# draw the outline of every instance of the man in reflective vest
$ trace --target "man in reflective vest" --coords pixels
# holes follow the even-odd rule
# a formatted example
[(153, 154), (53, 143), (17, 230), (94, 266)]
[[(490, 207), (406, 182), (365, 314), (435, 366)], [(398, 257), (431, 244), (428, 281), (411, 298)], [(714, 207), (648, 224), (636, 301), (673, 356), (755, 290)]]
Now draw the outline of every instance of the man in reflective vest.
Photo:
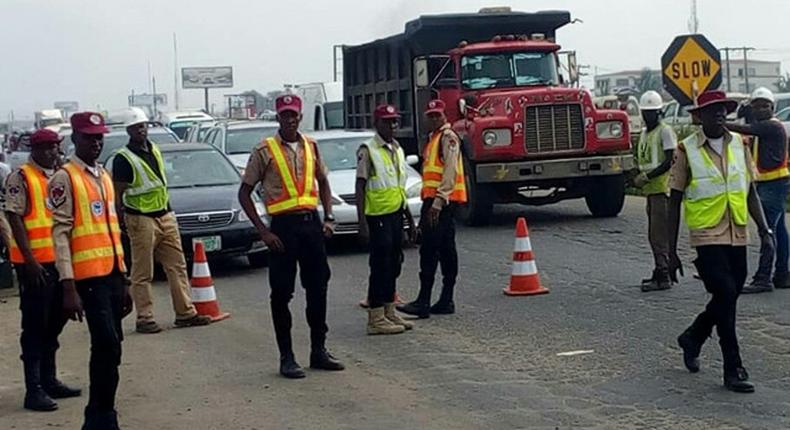
[(155, 259), (161, 264), (167, 277), (176, 318), (175, 327), (203, 326), (211, 323), (211, 317), (204, 315), (198, 315), (190, 297), (190, 285), (176, 217), (169, 204), (166, 176), (161, 151), (147, 136), (148, 118), (140, 108), (130, 108), (126, 115), (125, 124), (129, 140), (128, 145), (117, 152), (114, 158), (112, 172), (115, 189), (120, 198), (115, 201), (120, 224), (128, 236), (131, 250), (131, 291), (137, 312), (136, 331), (145, 334), (158, 333), (161, 329), (154, 319), (153, 310), (152, 285)]
[[(330, 273), (324, 242), (334, 232), (334, 217), (332, 211), (332, 198), (327, 175), (328, 171), (319, 154), (317, 143), (299, 132), (302, 102), (295, 94), (277, 97), (275, 104), (280, 127), (276, 136), (266, 139), (252, 151), (243, 177), (238, 196), (241, 206), (270, 250), (269, 281), (271, 289), (271, 310), (278, 347), (281, 355), (280, 372), (285, 378), (305, 378), (305, 372), (295, 359), (291, 337), (291, 316), (288, 305), (293, 296), (298, 263), (301, 283), (306, 292), (306, 313), (311, 339), (310, 368), (334, 371), (344, 370), (344, 366), (327, 351), (325, 344), (328, 328), (326, 322), (327, 290)], [(271, 229), (265, 225), (250, 195), (259, 183), (263, 194), (267, 213), (271, 216)], [(320, 220), (317, 208), (319, 198), (324, 210), (324, 220)]]
[(660, 114), (664, 102), (656, 91), (648, 91), (640, 98), (640, 108), (645, 125), (636, 148), (636, 158), (638, 173), (633, 180), (633, 185), (641, 190), (646, 199), (648, 220), (648, 238), (654, 258), (654, 269), (651, 278), (642, 281), (641, 290), (645, 292), (669, 289), (671, 285), (669, 273), (669, 243), (667, 223), (668, 219), (669, 171), (672, 161), (672, 154), (677, 145), (677, 138), (672, 128), (661, 121)]
[[(430, 100), (425, 113), (426, 124), (430, 132), (428, 142), (423, 151), (422, 194), (420, 262), (420, 289), (416, 301), (397, 307), (401, 312), (427, 319), (432, 314), (453, 314), (455, 310), (453, 295), (458, 269), (458, 260), (455, 239), (454, 211), (456, 205), (465, 203), (467, 198), (462, 156), (459, 137), (452, 129), (445, 115), (445, 103), (441, 100)], [(437, 268), (441, 264), (443, 284), (438, 302), (431, 306), (430, 301)]]
[(357, 156), (357, 177), (355, 190), (360, 239), (364, 242), (369, 242), (369, 258), (370, 272), (368, 292), (369, 315), (367, 329), (368, 335), (397, 334), (413, 328), (413, 323), (402, 318), (396, 313), (394, 300), (397, 280), (401, 272), (404, 223), (405, 218), (411, 242), (416, 238), (416, 230), (412, 216), (407, 206), (406, 191), (406, 163), (403, 150), (394, 137), (400, 116), (396, 108), (390, 105), (379, 105), (374, 112), (374, 124), (377, 132), (374, 137), (360, 146)]
[(681, 206), (685, 209), (685, 219), (690, 231), (690, 245), (696, 249), (697, 257), (694, 263), (706, 289), (712, 296), (704, 311), (698, 315), (690, 327), (679, 336), (678, 343), (683, 351), (684, 364), (690, 372), (694, 373), (700, 370), (699, 356), (701, 348), (716, 326), (724, 364), (724, 384), (727, 389), (737, 392), (753, 392), (754, 388), (742, 363), (735, 329), (737, 301), (747, 276), (747, 222), (749, 214), (753, 218), (764, 241), (770, 241), (773, 234), (766, 221), (752, 180), (754, 172), (751, 156), (740, 135), (728, 131), (725, 127), (726, 116), (737, 108), (737, 102), (727, 99), (723, 91), (710, 91), (699, 95), (698, 104), (692, 111), (702, 122), (701, 130), (684, 140), (675, 152), (670, 181), (670, 270), (674, 272), (683, 270), (676, 252)]
[(123, 317), (132, 311), (132, 305), (124, 275), (125, 271), (120, 229), (115, 208), (115, 193), (110, 175), (97, 161), (103, 146), (103, 136), (108, 130), (101, 115), (93, 112), (78, 112), (70, 118), (73, 131), (71, 138), (75, 145), (75, 151), (69, 162), (49, 180), (48, 193), (53, 216), (53, 236), (56, 258), (56, 265), (64, 291), (63, 307), (69, 319), (82, 321), (84, 311), (91, 339), (90, 372), (90, 391), (83, 430), (118, 428), (115, 400), (119, 379), (119, 366), (121, 361), (123, 333), (121, 325)]
[(6, 187), (7, 193), (5, 210), (13, 235), (10, 247), (10, 258), (16, 269), (20, 287), (20, 308), (22, 312), (22, 333), (20, 339), (24, 369), (26, 392), (24, 408), (37, 411), (50, 411), (59, 408), (54, 399), (80, 396), (81, 390), (68, 387), (57, 379), (56, 354), (59, 347), (58, 338), (67, 320), (63, 312), (63, 291), (55, 265), (55, 252), (52, 237), (52, 215), (47, 202), (47, 184), (55, 169), (59, 155), (59, 146), (62, 139), (53, 130), (41, 129), (32, 134), (30, 159), (7, 177)]
[[(757, 169), (756, 188), (769, 225), (775, 232), (775, 262), (772, 253), (764, 251), (770, 251), (770, 246), (762, 248), (759, 267), (750, 285), (743, 289), (743, 294), (769, 292), (775, 288), (790, 288), (790, 273), (788, 273), (788, 264), (790, 257), (787, 228), (785, 222), (786, 202), (790, 185), (790, 172), (788, 168), (788, 138), (784, 126), (774, 115), (775, 97), (769, 89), (762, 87), (756, 89), (751, 96), (750, 105), (754, 121), (747, 125), (728, 123), (727, 128), (732, 131), (752, 136), (752, 153)], [(775, 270), (772, 280), (772, 270), (775, 263)]]

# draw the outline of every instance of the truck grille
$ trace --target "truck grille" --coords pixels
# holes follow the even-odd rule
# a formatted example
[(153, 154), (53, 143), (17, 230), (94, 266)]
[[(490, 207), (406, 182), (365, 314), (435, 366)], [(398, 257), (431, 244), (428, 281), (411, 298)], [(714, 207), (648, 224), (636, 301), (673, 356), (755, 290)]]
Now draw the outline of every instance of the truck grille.
[(339, 197), (348, 204), (354, 206), (356, 205), (356, 195), (354, 194), (341, 194)]
[(177, 220), (179, 229), (184, 231), (197, 230), (202, 230), (210, 228), (221, 227), (230, 224), (234, 216), (234, 211), (221, 211), (219, 212), (193, 213), (180, 215), (177, 215)]
[(582, 113), (582, 108), (580, 104), (561, 104), (557, 105), (527, 106), (525, 116), (525, 145), (528, 154), (545, 153), (579, 150), (583, 149), (585, 145), (584, 119)]

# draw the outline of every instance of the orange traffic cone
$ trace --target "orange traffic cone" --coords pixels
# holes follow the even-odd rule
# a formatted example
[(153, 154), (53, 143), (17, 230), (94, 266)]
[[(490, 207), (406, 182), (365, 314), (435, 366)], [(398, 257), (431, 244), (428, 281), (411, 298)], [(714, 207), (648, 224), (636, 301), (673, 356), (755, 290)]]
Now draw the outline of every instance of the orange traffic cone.
[(549, 290), (541, 286), (540, 278), (538, 272), (535, 262), (525, 218), (520, 217), (517, 222), (516, 234), (513, 258), (513, 265), (510, 284), (508, 288), (504, 289), (504, 294), (512, 296), (529, 295), (533, 295), (549, 293)]
[(204, 245), (201, 241), (197, 241), (194, 246), (194, 253), (193, 270), (191, 282), (193, 303), (199, 315), (203, 315), (210, 316), (214, 322), (220, 321), (230, 317), (230, 313), (222, 313), (219, 306), (205, 251)]

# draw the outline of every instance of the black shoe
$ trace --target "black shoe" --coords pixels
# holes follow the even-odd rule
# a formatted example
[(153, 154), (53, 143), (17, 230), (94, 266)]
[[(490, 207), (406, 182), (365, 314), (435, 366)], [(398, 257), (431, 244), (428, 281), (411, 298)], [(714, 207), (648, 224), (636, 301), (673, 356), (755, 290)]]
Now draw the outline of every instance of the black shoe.
[(325, 370), (332, 371), (341, 371), (345, 369), (345, 366), (328, 352), (325, 349), (318, 352), (312, 352), (310, 359), (310, 368), (315, 369)]
[(776, 289), (786, 289), (790, 288), (790, 273), (784, 272), (786, 273), (776, 273), (773, 279), (773, 284)]
[(741, 393), (753, 393), (755, 390), (755, 386), (749, 380), (749, 376), (747, 372), (743, 367), (738, 367), (735, 372), (724, 376), (724, 387), (731, 391)]
[(280, 374), (285, 377), (291, 379), (300, 379), (306, 377), (304, 370), (295, 360), (293, 356), (289, 356), (281, 358), (280, 369)]
[(43, 386), (43, 390), (53, 399), (62, 399), (66, 398), (79, 397), (82, 393), (81, 389), (69, 387), (57, 379), (53, 383)]
[(438, 315), (449, 315), (455, 313), (455, 307), (454, 302), (450, 301), (448, 302), (438, 302), (430, 307), (430, 313)]
[(753, 280), (751, 283), (743, 288), (741, 294), (755, 294), (769, 292), (773, 291), (774, 288), (771, 282), (767, 281), (763, 281)]
[(671, 284), (669, 280), (670, 279), (662, 280), (655, 279), (645, 284), (642, 284), (640, 288), (642, 292), (649, 292), (656, 291), (667, 290), (671, 288)]
[(678, 337), (677, 341), (683, 352), (683, 359), (685, 367), (692, 373), (696, 373), (700, 371), (699, 355), (701, 347), (692, 337), (688, 331), (686, 331)]
[(429, 318), (431, 313), (431, 307), (427, 304), (420, 303), (414, 300), (413, 302), (402, 305), (396, 306), (397, 310), (401, 312), (409, 315), (416, 316), (421, 319)]
[(58, 410), (58, 404), (39, 386), (27, 390), (24, 402), (24, 408), (28, 410), (46, 412)]
[(117, 419), (117, 412), (113, 411), (109, 412), (95, 413), (90, 413), (86, 411), (85, 416), (85, 421), (82, 427), (82, 430), (120, 430)]

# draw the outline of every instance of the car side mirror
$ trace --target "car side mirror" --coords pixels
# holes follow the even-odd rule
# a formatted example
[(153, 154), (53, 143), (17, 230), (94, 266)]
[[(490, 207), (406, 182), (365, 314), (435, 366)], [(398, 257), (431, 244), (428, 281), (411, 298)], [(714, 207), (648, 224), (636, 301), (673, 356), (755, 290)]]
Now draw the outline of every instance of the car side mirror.
[(415, 155), (408, 155), (405, 160), (407, 164), (413, 167), (418, 165), (419, 163), (419, 157)]

